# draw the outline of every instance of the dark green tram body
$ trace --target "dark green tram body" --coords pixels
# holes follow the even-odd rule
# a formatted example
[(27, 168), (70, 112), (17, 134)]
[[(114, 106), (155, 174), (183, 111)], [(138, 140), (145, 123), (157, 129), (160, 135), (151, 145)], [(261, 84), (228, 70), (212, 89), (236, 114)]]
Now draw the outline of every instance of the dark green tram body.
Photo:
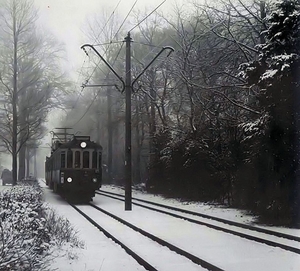
[(51, 156), (46, 158), (45, 167), (45, 172), (46, 184), (57, 193), (67, 200), (77, 202), (89, 202), (95, 195), (95, 191), (101, 187), (102, 181), (102, 146), (90, 140), (90, 136), (74, 136), (73, 139), (67, 142), (55, 141), (52, 145), (52, 151)]

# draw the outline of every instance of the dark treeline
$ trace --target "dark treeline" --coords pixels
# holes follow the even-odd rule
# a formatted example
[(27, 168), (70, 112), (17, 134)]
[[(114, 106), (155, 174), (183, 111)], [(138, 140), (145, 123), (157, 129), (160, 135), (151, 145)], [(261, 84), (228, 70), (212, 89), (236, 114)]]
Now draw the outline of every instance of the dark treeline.
[[(220, 0), (213, 4), (191, 4), (175, 9), (175, 15), (169, 17), (155, 13), (133, 30), (132, 57), (132, 73), (134, 78), (164, 45), (174, 46), (175, 52), (168, 57), (162, 56), (147, 70), (134, 87), (132, 103), (133, 184), (146, 183), (147, 190), (190, 200), (211, 201), (249, 210), (264, 222), (288, 225), (299, 225), (299, 109), (299, 21), (300, 17), (298, 0), (267, 1)], [(124, 95), (115, 90), (103, 88), (93, 92), (93, 104), (84, 123), (76, 123), (77, 127), (95, 135), (103, 146), (106, 154), (104, 158), (109, 173), (108, 182), (121, 184), (124, 158)], [(112, 44), (102, 50), (108, 60), (121, 74), (124, 69), (124, 52), (121, 45)], [(91, 100), (89, 91), (86, 103), (82, 103), (77, 107), (87, 108)], [(94, 83), (101, 82), (101, 73), (97, 69)], [(135, 14), (136, 23), (140, 22), (146, 14)], [(109, 136), (113, 145), (107, 144)]]
[[(154, 137), (155, 156), (150, 165), (150, 179), (147, 184), (148, 189), (170, 195), (196, 200), (221, 202), (232, 206), (246, 209), (260, 216), (261, 221), (279, 224), (299, 225), (299, 109), (299, 21), (300, 17), (298, 1), (279, 1), (276, 5), (268, 6), (263, 2), (251, 5), (249, 9), (241, 11), (241, 6), (235, 6), (229, 2), (223, 12), (212, 7), (194, 19), (193, 26), (184, 28), (177, 59), (180, 91), (187, 92), (190, 104), (185, 121), (185, 127), (178, 132), (161, 126)], [(209, 22), (207, 29), (213, 29), (197, 38), (196, 32), (197, 20)]]

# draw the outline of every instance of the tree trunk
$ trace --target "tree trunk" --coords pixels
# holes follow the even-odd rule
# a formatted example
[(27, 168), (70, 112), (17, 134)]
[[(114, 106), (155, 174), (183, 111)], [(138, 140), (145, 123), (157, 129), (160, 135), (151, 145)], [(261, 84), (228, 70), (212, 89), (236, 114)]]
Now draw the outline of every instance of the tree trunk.
[(112, 175), (112, 148), (113, 144), (112, 143), (113, 139), (112, 128), (112, 99), (111, 95), (112, 89), (110, 86), (107, 90), (107, 122), (108, 140), (107, 159), (107, 172), (108, 182), (111, 183)]
[(23, 108), (24, 100), (24, 95), (26, 95), (26, 93), (22, 93), (24, 94), (19, 97), (19, 103), (20, 101), (19, 108), (19, 112), (21, 112), (19, 119), (18, 117), (19, 123), (19, 127), (21, 127), (21, 133), (20, 131), (19, 136), (18, 140), (20, 145), (21, 143), (21, 147), (19, 151), (19, 157), (18, 155), (19, 161), (18, 180), (22, 180), (26, 175), (26, 163), (25, 159), (29, 157), (28, 150), (26, 143), (24, 145), (22, 141), (25, 139), (26, 135), (24, 131), (25, 131), (25, 127), (27, 118), (27, 110)]
[(140, 183), (141, 183), (141, 161), (140, 157), (141, 153), (141, 144), (140, 125), (139, 127), (140, 122), (139, 107), (137, 96), (135, 96), (135, 112), (136, 110), (135, 119), (136, 123), (135, 124), (135, 139), (136, 143), (135, 150), (134, 154), (135, 154), (134, 160), (134, 164), (133, 171), (134, 169), (133, 177), (134, 175), (133, 181), (135, 184)]
[(25, 167), (26, 151), (26, 147), (27, 146), (23, 145), (19, 152), (19, 168), (18, 172), (19, 172), (18, 176), (19, 180), (23, 179), (25, 176), (25, 172), (26, 168)]
[[(265, 2), (266, 1), (260, 1), (260, 13), (261, 19), (265, 19), (266, 17)], [(263, 32), (265, 29), (266, 31), (265, 26), (266, 25), (262, 24), (262, 30), (261, 28), (262, 33), (260, 35), (260, 43), (263, 44), (265, 43), (265, 34)]]
[(155, 169), (156, 171), (154, 164), (156, 160), (156, 155), (157, 157), (156, 150), (154, 141), (156, 130), (156, 122), (155, 111), (156, 93), (154, 89), (155, 74), (153, 71), (152, 76), (152, 78), (150, 90), (150, 112), (149, 131), (149, 149), (150, 153), (149, 158), (149, 178), (155, 178), (156, 174)]
[(17, 179), (17, 165), (18, 167), (17, 158), (17, 125), (18, 121), (17, 120), (18, 116), (17, 107), (18, 100), (17, 77), (17, 67), (18, 69), (17, 62), (18, 40), (18, 36), (16, 29), (16, 7), (14, 4), (13, 9), (13, 43), (14, 41), (13, 48), (13, 90), (12, 97), (13, 115), (12, 136), (12, 169), (13, 185), (16, 185)]
[[(39, 177), (36, 175), (38, 175), (37, 170), (37, 158), (36, 160), (37, 156), (37, 148), (34, 148), (34, 174), (35, 178)], [(29, 167), (28, 168), (29, 170)]]
[(29, 176), (30, 174), (30, 151), (28, 147), (26, 149), (26, 169), (25, 176)]

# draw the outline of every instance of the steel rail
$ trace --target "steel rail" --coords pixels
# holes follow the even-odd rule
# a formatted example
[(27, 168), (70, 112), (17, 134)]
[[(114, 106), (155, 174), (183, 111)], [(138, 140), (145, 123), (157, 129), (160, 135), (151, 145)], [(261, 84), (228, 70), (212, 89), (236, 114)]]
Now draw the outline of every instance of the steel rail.
[[(133, 204), (150, 210), (158, 212), (178, 218), (183, 219), (192, 223), (198, 224), (204, 226), (206, 226), (215, 230), (221, 231), (241, 237), (249, 240), (259, 242), (257, 243), (262, 243), (275, 247), (279, 247), (282, 249), (293, 252), (299, 254), (300, 254), (300, 249), (290, 246), (279, 243), (265, 239), (247, 234), (239, 232), (222, 227), (203, 222), (193, 219), (189, 218), (176, 214), (166, 211), (147, 206), (137, 203), (133, 202)], [(123, 199), (117, 198), (111, 195), (107, 195), (97, 192), (97, 194), (99, 194), (118, 200), (123, 201)]]

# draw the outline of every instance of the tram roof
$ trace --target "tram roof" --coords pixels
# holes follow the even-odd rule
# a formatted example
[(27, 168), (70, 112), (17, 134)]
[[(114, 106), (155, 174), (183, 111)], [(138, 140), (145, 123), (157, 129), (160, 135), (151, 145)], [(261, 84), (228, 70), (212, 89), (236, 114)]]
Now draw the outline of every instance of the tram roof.
[[(72, 148), (89, 149), (93, 148), (102, 149), (102, 146), (90, 140), (90, 136), (74, 136), (73, 139), (65, 143), (59, 142), (55, 143), (59, 145), (54, 146), (56, 147), (54, 151), (58, 149), (59, 148), (65, 148), (67, 149)], [(80, 144), (83, 143), (81, 142), (85, 142), (86, 143), (86, 147), (84, 148), (82, 148)]]

